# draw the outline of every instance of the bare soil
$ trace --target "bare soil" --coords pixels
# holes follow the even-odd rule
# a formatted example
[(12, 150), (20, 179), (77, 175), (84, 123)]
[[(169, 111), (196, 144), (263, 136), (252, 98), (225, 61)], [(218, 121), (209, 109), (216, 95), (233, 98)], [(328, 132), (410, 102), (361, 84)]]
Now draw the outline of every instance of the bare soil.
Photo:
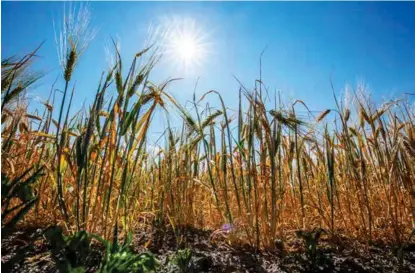
[[(160, 264), (157, 272), (179, 272), (177, 268), (169, 262), (171, 256), (180, 248), (189, 247), (192, 252), (192, 260), (189, 272), (326, 272), (415, 272), (415, 245), (409, 245), (404, 252), (403, 266), (400, 266), (393, 246), (381, 245), (368, 246), (345, 239), (327, 240), (322, 239), (318, 247), (318, 255), (314, 267), (305, 252), (301, 239), (286, 243), (287, 246), (298, 246), (298, 251), (285, 252), (277, 243), (275, 249), (264, 251), (259, 251), (247, 245), (231, 246), (223, 240), (211, 240), (212, 231), (206, 231), (189, 228), (176, 229), (176, 234), (170, 228), (160, 228), (146, 231), (137, 231), (134, 235), (132, 246), (133, 252), (151, 251), (156, 257)], [(56, 273), (57, 269), (50, 255), (50, 246), (42, 234), (43, 230), (38, 228), (16, 230), (6, 238), (2, 238), (1, 247), (2, 271), (12, 273), (34, 272)], [(88, 272), (96, 272), (105, 248), (94, 241), (92, 251), (87, 260)], [(25, 256), (23, 262), (16, 263), (12, 261), (19, 255)]]

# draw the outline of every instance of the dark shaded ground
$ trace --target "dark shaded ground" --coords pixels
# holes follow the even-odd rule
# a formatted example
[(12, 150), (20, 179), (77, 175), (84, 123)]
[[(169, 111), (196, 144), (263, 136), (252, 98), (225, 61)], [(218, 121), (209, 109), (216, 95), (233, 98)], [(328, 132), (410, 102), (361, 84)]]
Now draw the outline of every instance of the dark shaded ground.
[[(178, 247), (189, 247), (192, 251), (192, 261), (191, 272), (311, 272), (311, 263), (302, 249), (302, 242), (294, 240), (286, 244), (299, 247), (297, 252), (285, 253), (277, 249), (265, 252), (257, 252), (249, 246), (232, 247), (220, 240), (211, 241), (211, 231), (204, 231), (188, 228), (177, 231), (182, 239), (179, 246), (174, 232), (170, 229), (160, 229), (146, 232), (140, 231), (135, 233), (132, 247), (135, 252), (140, 252), (144, 251), (143, 245), (148, 244), (147, 250), (151, 251), (156, 256), (160, 263), (159, 272), (178, 272), (178, 268), (169, 263), (169, 258), (174, 254)], [(392, 247), (384, 246), (365, 246), (350, 242), (345, 239), (338, 239), (335, 243), (322, 240), (319, 245), (319, 253), (314, 272), (321, 272), (415, 272), (415, 253), (413, 244), (405, 250), (403, 268), (399, 271), (399, 264)], [(2, 271), (15, 273), (22, 272), (57, 272), (51, 257), (48, 244), (42, 234), (41, 229), (16, 230), (11, 236), (2, 239)], [(94, 243), (92, 247), (93, 251), (87, 259), (88, 272), (94, 272), (97, 268), (104, 250), (103, 246)], [(11, 262), (14, 256), (19, 255), (25, 255), (24, 262), (16, 263)]]

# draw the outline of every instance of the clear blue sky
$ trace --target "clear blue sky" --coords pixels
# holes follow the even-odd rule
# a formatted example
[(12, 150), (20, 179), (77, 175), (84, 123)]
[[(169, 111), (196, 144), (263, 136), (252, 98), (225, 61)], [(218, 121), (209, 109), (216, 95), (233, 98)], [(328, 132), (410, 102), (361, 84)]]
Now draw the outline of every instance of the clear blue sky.
[[(280, 90), (287, 99), (302, 99), (314, 110), (323, 110), (334, 105), (330, 85), (331, 74), (338, 93), (349, 82), (353, 87), (358, 80), (365, 80), (376, 100), (400, 96), (405, 92), (415, 93), (415, 2), (388, 3), (384, 2), (292, 2), (111, 2), (91, 2), (92, 16), (92, 25), (98, 29), (98, 33), (81, 60), (75, 75), (77, 83), (74, 107), (79, 108), (85, 99), (90, 99), (95, 92), (101, 72), (107, 68), (104, 49), (110, 37), (120, 37), (122, 55), (128, 59), (141, 49), (150, 23), (157, 23), (161, 17), (175, 16), (193, 18), (199, 26), (210, 35), (206, 38), (211, 44), (212, 53), (204, 64), (183, 80), (172, 85), (170, 91), (183, 103), (190, 99), (197, 76), (201, 77), (197, 93), (201, 94), (211, 89), (221, 92), (230, 107), (236, 107), (238, 87), (233, 75), (240, 79), (247, 87), (253, 87), (255, 79), (259, 78), (259, 57), (263, 49), (267, 47), (263, 61), (263, 80), (270, 90)], [(48, 73), (40, 87), (32, 92), (46, 99), (52, 81), (61, 73), (57, 59), (52, 20), (62, 18), (63, 2), (2, 2), (1, 52), (3, 57), (13, 54), (25, 54), (43, 41), (47, 41), (39, 52), (40, 58), (35, 67)], [(153, 80), (159, 82), (170, 77), (181, 77), (183, 73), (161, 63), (153, 73)]]

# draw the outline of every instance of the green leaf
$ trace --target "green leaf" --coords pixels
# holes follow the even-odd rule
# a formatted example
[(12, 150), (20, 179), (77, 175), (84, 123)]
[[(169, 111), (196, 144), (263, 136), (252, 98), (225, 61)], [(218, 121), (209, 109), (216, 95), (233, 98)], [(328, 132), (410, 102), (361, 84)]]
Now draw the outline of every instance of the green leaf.
[[(33, 198), (33, 199), (25, 203), (21, 204), (22, 209), (9, 221), (6, 223), (2, 229), (2, 233), (5, 233), (12, 228), (14, 228), (18, 221), (19, 221), (29, 212), (32, 207), (38, 200), (38, 198)], [(19, 209), (20, 205), (18, 208), (15, 209)]]

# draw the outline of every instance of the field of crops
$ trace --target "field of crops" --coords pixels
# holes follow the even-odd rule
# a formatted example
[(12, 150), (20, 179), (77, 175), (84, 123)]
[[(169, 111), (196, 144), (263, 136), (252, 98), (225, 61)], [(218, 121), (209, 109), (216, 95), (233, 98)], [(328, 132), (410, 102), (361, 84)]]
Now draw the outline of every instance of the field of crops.
[[(174, 89), (174, 82), (153, 83), (147, 80), (158, 59), (156, 47), (147, 48), (134, 55), (131, 63), (124, 63), (114, 46), (115, 65), (102, 76), (93, 101), (87, 108), (72, 115), (72, 100), (77, 91), (73, 75), (88, 43), (88, 30), (79, 26), (61, 40), (63, 94), (52, 95), (36, 113), (29, 112), (24, 93), (38, 80), (30, 71), (32, 62), (36, 62), (37, 49), (21, 58), (2, 58), (2, 139), (1, 164), (2, 186), (2, 235), (16, 227), (42, 227), (54, 224), (63, 228), (65, 234), (87, 231), (115, 243), (129, 233), (167, 225), (175, 231), (187, 227), (213, 231), (212, 236), (223, 238), (231, 245), (246, 244), (259, 249), (274, 249), (276, 242), (286, 242), (301, 231), (322, 230), (327, 237), (343, 236), (365, 244), (374, 242), (401, 246), (407, 243), (415, 223), (415, 112), (410, 97), (389, 101), (377, 106), (359, 88), (350, 96), (348, 105), (333, 91), (333, 99), (338, 107), (316, 114), (299, 115), (298, 111), (307, 111), (307, 102), (298, 100), (289, 105), (282, 105), (278, 97), (268, 92), (259, 78), (255, 82), (255, 89), (242, 86), (239, 91), (239, 109), (229, 110), (218, 91), (210, 91), (199, 97), (194, 97), (191, 109), (183, 106), (166, 91), (166, 87)], [(168, 112), (172, 109), (181, 116), (182, 125), (164, 127), (163, 146), (156, 154), (147, 136), (156, 112)], [(207, 101), (215, 95), (222, 103), (217, 107), (211, 107)], [(138, 63), (145, 56), (146, 64)]]

